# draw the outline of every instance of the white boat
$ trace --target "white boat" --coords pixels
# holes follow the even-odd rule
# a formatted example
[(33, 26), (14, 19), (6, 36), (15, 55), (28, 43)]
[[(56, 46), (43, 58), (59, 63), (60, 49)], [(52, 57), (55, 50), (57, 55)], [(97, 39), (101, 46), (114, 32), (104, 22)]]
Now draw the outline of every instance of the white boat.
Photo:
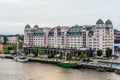
[(24, 62), (29, 61), (29, 57), (28, 57), (23, 53), (19, 54), (21, 55), (14, 55), (13, 58), (15, 61)]
[(18, 51), (19, 49), (18, 50), (19, 42), (18, 40), (17, 42), (17, 55), (15, 56), (13, 56), (13, 58), (15, 61), (24, 62), (28, 61), (29, 59), (29, 57), (24, 54), (26, 53), (22, 53)]
[(25, 62), (30, 60), (29, 59), (27, 56), (23, 55), (19, 55), (18, 57), (17, 55), (17, 61), (21, 62)]

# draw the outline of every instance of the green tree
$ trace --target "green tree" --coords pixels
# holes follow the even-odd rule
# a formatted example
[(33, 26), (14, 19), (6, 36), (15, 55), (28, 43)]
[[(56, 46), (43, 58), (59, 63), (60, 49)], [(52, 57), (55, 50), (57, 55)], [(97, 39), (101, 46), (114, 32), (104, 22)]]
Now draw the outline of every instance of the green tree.
[(26, 55), (30, 53), (28, 52), (30, 51), (26, 50), (24, 52)]
[(8, 46), (8, 51), (11, 50), (12, 50), (10, 46)]
[(71, 53), (68, 53), (67, 55), (67, 59), (69, 62), (70, 64), (70, 60), (72, 59), (72, 57)]
[(4, 49), (6, 54), (9, 53), (8, 47), (7, 46), (3, 47), (6, 49)]
[(80, 56), (80, 59), (84, 59), (88, 57), (87, 56), (86, 53), (84, 53), (82, 52)]
[(13, 50), (9, 50), (9, 54), (10, 53), (12, 54), (16, 52)]
[(24, 35), (20, 35), (19, 34), (15, 35), (18, 37), (18, 40), (22, 40), (23, 42), (24, 38)]
[(87, 58), (88, 57), (93, 57), (93, 51), (90, 47), (90, 49), (86, 51)]
[(37, 49), (33, 49), (32, 52), (35, 57), (37, 57), (38, 56)]
[(105, 55), (106, 53), (106, 57), (111, 57), (112, 55), (112, 49), (108, 48), (106, 48)]
[(23, 47), (23, 43), (19, 43), (19, 49), (22, 49)]
[(7, 42), (7, 36), (5, 36), (3, 37), (4, 41), (4, 44), (8, 43)]
[(11, 45), (6, 45), (5, 50), (6, 53), (13, 53), (17, 52), (17, 44), (9, 44)]
[(100, 57), (103, 53), (103, 51), (101, 50), (97, 50), (97, 56), (99, 56)]
[(12, 44), (7, 48), (10, 50), (14, 50), (14, 52), (17, 52), (17, 44)]
[(39, 50), (39, 55), (44, 55), (44, 53), (42, 49)]

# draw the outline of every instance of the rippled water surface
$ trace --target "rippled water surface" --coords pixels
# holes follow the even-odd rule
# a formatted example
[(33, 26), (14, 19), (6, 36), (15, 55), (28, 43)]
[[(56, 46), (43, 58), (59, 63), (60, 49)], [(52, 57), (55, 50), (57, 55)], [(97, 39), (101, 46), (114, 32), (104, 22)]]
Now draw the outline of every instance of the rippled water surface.
[(12, 60), (6, 59), (0, 59), (0, 80), (120, 80), (120, 75), (114, 73), (104, 72), (100, 72), (92, 70), (84, 69), (68, 69), (59, 67), (55, 65), (44, 64), (38, 63), (29, 62), (25, 63), (16, 62)]

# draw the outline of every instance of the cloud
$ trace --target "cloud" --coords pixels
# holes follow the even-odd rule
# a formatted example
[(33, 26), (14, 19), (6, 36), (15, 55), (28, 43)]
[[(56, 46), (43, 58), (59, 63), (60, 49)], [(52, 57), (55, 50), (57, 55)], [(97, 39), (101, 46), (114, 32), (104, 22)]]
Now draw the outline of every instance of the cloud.
[(0, 0), (0, 4), (3, 3), (1, 4), (5, 3), (3, 4), (7, 3), (5, 4), (14, 3), (18, 3), (22, 1), (20, 0)]
[[(28, 24), (32, 27), (31, 28), (35, 27), (33, 26), (36, 25), (36, 23), (32, 23), (28, 22), (30, 23), (26, 22), (22, 22), (8, 21), (0, 21), (0, 34), (24, 34), (24, 29), (27, 24)], [(44, 23), (37, 23), (38, 26), (41, 27), (54, 27), (50, 24)]]
[[(40, 27), (42, 23), (43, 25), (43, 26), (47, 24), (47, 25), (51, 24), (55, 26), (60, 25), (71, 25), (71, 26), (76, 24), (83, 25), (91, 24), (95, 24), (97, 19), (100, 18), (101, 18), (104, 20), (108, 19), (108, 18), (112, 20), (114, 25), (117, 26), (119, 26), (120, 25), (119, 20), (120, 20), (119, 16), (120, 12), (118, 9), (120, 6), (119, 4), (120, 2), (119, 0), (114, 0), (116, 1), (110, 0), (72, 0), (0, 0), (0, 28), (1, 28), (0, 32), (3, 32), (3, 29), (10, 33), (16, 33), (14, 32), (20, 33), (24, 31), (24, 27), (26, 24), (30, 24), (32, 27), (36, 24), (39, 24)], [(6, 30), (6, 28), (10, 28), (12, 30)]]
[(14, 22), (10, 21), (6, 22), (8, 21), (0, 21), (0, 34), (17, 34), (18, 33), (23, 34), (24, 28), (23, 26), (26, 25), (22, 23), (22, 24), (18, 22)]

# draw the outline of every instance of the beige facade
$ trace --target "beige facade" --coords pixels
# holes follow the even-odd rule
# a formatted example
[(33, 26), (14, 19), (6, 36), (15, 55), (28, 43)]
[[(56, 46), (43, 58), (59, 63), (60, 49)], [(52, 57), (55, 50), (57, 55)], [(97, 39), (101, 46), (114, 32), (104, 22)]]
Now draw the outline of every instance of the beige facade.
[(17, 36), (16, 35), (1, 35), (0, 38), (0, 43), (4, 43), (4, 36), (6, 36), (7, 40), (7, 43), (10, 44), (16, 44), (17, 42)]
[(15, 35), (7, 35), (7, 43), (8, 43), (12, 44), (10, 43), (15, 44), (17, 43), (17, 36)]
[(76, 25), (71, 27), (65, 26), (59, 26), (52, 28), (47, 27), (41, 28), (38, 27), (38, 25), (36, 25), (32, 28), (31, 29), (30, 25), (26, 25), (24, 32), (24, 42), (30, 45), (28, 46), (30, 47), (42, 47), (59, 48), (66, 48), (70, 49), (71, 48), (81, 50), (90, 49), (90, 48), (94, 50), (99, 50), (97, 49), (103, 50), (104, 53), (107, 47), (111, 48), (114, 52), (114, 29), (111, 21), (109, 20), (108, 20), (104, 23), (100, 18), (96, 23), (96, 25), (86, 25), (80, 26)]

